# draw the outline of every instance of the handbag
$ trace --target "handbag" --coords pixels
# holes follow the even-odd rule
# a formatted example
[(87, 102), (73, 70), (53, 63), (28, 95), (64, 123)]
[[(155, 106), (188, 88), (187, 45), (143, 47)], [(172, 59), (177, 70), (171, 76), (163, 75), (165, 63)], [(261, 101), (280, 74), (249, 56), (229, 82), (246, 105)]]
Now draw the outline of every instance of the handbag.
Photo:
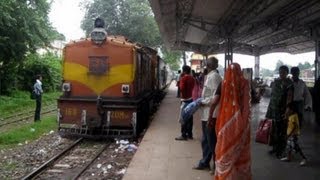
[(257, 128), (256, 134), (255, 141), (259, 143), (268, 144), (270, 143), (270, 136), (272, 128), (272, 120), (270, 119), (264, 119), (259, 122), (258, 130)]

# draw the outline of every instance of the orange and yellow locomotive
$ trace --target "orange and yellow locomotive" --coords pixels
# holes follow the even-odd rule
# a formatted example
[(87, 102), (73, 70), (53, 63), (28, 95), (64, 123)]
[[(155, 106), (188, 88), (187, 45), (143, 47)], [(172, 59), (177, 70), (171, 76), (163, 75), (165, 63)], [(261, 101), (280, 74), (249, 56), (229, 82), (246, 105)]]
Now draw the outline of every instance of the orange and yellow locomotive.
[[(95, 22), (95, 28), (91, 34), (91, 38), (85, 39), (67, 44), (64, 49), (63, 70), (63, 82), (62, 86), (63, 94), (58, 100), (58, 111), (59, 133), (64, 136), (75, 135), (98, 138), (103, 137), (133, 137), (138, 135), (148, 124), (149, 115), (159, 101), (163, 88), (171, 81), (167, 79), (168, 71), (163, 74), (164, 65), (162, 60), (153, 49), (127, 41), (124, 37), (108, 36), (104, 28), (104, 22), (98, 18)], [(166, 83), (163, 83), (165, 78)]]

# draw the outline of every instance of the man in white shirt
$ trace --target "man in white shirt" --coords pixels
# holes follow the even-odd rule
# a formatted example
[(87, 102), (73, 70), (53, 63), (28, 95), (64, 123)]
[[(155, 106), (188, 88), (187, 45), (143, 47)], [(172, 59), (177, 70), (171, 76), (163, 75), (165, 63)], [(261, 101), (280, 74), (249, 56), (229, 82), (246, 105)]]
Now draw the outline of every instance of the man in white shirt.
[(299, 78), (300, 71), (298, 67), (292, 67), (291, 70), (292, 78), (294, 86), (294, 92), (293, 101), (297, 107), (299, 119), (300, 126), (301, 126), (303, 119), (303, 114), (304, 110), (308, 110), (311, 111), (312, 105), (312, 97), (310, 92), (304, 81), (300, 79)]
[[(214, 96), (217, 89), (222, 80), (222, 79), (217, 70), (218, 65), (218, 61), (219, 60), (214, 57), (210, 57), (207, 61), (207, 65), (208, 73), (205, 79), (201, 97), (203, 98), (202, 102), (202, 106), (200, 110), (202, 111), (201, 117), (202, 125), (202, 138), (201, 142), (202, 150), (202, 158), (199, 162), (193, 169), (203, 170), (206, 169), (210, 169), (210, 162), (212, 158), (212, 148), (210, 148), (214, 146), (216, 140), (214, 132), (208, 132), (211, 130), (207, 127), (207, 123), (209, 115), (210, 107), (213, 101)], [(216, 108), (215, 113), (212, 115), (215, 117), (217, 116), (218, 108)]]

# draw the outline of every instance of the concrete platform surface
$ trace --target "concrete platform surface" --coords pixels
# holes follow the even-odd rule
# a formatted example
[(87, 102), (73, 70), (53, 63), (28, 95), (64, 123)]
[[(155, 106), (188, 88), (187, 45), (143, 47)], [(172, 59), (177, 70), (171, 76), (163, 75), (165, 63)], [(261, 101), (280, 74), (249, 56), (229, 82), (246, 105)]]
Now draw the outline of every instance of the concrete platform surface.
[(201, 130), (200, 121), (196, 114), (194, 118), (194, 127), (193, 131), (194, 135), (194, 140), (182, 141), (176, 141), (175, 138), (180, 135), (180, 125), (178, 121), (179, 105), (179, 100), (176, 96), (176, 89), (174, 85), (170, 86), (167, 94), (158, 110), (154, 115), (153, 120), (143, 138), (125, 174), (123, 180), (203, 180), (210, 179), (209, 171), (205, 171), (193, 170), (192, 168), (199, 160), (201, 156), (201, 144), (200, 146)]
[[(176, 141), (174, 138), (180, 134), (180, 125), (178, 122), (179, 104), (179, 100), (176, 96), (176, 88), (173, 84), (168, 88), (168, 93), (162, 103), (158, 110), (155, 114), (153, 120), (146, 133), (122, 180), (208, 180), (213, 178), (208, 171), (193, 170), (192, 167), (198, 162), (201, 157), (201, 147), (200, 143), (201, 133), (201, 123), (197, 112), (194, 117), (194, 140), (182, 141)], [(316, 180), (320, 180), (320, 132), (312, 120), (306, 120), (302, 132), (300, 143), (302, 148), (308, 159), (308, 164), (304, 167), (299, 166), (300, 157), (296, 155), (297, 158), (292, 162), (283, 162), (267, 153), (270, 148), (269, 146), (254, 142), (255, 132), (259, 122), (264, 116), (269, 102), (269, 98), (263, 98), (259, 104), (252, 105), (251, 134), (252, 179), (257, 180)]]

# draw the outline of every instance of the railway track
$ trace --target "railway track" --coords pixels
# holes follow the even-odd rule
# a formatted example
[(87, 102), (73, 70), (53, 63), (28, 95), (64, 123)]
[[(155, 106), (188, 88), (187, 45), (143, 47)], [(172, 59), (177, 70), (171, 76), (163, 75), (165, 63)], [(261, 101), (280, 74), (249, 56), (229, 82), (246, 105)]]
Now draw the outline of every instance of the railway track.
[(86, 142), (81, 138), (77, 140), (63, 151), (44, 163), (42, 165), (26, 176), (22, 178), (23, 180), (36, 179), (72, 179), (74, 180), (79, 178), (106, 149), (112, 142), (102, 143)]
[[(6, 126), (12, 124), (31, 119), (34, 117), (34, 110), (29, 110), (29, 111), (17, 113), (13, 115), (8, 116), (0, 119), (1, 120), (0, 127)], [(50, 106), (44, 107), (41, 112), (41, 115), (45, 115), (56, 111), (57, 109), (56, 105), (52, 105)]]

